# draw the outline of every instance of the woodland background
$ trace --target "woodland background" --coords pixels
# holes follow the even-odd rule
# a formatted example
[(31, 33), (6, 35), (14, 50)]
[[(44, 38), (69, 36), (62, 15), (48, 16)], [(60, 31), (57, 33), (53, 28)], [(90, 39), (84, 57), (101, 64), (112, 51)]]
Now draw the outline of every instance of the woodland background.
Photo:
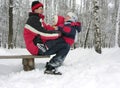
[[(120, 0), (98, 0), (100, 1), (94, 0), (50, 0), (38, 0), (44, 4), (44, 8), (45, 22), (49, 24), (52, 24), (52, 21), (53, 15), (58, 14), (64, 16), (68, 11), (72, 11), (76, 13), (77, 14), (82, 25), (82, 30), (79, 34), (79, 37), (77, 42), (74, 47), (78, 47), (91, 48), (95, 46), (95, 37), (96, 33), (98, 33), (99, 39), (98, 39), (100, 46), (100, 47), (105, 48), (116, 47), (114, 46), (120, 47)], [(31, 10), (31, 4), (32, 0), (0, 0), (0, 47), (5, 48), (16, 48), (16, 47), (20, 48), (24, 48), (25, 46), (23, 36), (23, 29), (25, 24), (28, 17), (28, 14)], [(98, 28), (97, 32), (95, 32), (95, 24), (97, 25), (96, 28), (97, 29)], [(99, 35), (100, 33), (100, 37)]]

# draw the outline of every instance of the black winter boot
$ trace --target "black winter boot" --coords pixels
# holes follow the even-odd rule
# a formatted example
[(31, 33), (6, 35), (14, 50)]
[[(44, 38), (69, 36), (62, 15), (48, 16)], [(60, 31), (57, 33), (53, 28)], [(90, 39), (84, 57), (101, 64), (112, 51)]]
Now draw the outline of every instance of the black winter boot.
[(57, 71), (56, 68), (50, 65), (49, 62), (47, 62), (45, 68), (46, 66), (46, 71), (45, 69), (44, 74), (45, 74), (58, 75), (62, 75), (62, 73)]

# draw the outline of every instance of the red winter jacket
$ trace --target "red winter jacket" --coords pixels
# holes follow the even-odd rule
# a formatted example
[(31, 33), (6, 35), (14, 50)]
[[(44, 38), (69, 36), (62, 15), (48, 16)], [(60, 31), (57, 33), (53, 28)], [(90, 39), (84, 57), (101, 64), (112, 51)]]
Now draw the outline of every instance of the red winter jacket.
[(33, 39), (38, 35), (40, 35), (40, 37), (42, 40), (43, 41), (51, 40), (56, 39), (61, 35), (60, 32), (56, 31), (47, 31), (47, 30), (43, 28), (43, 25), (41, 21), (41, 17), (43, 19), (39, 14), (34, 13), (30, 13), (29, 16), (29, 17), (25, 25), (24, 30), (24, 38), (27, 50), (31, 53), (31, 54), (36, 55), (38, 54), (38, 50), (39, 50), (37, 46), (34, 45)]

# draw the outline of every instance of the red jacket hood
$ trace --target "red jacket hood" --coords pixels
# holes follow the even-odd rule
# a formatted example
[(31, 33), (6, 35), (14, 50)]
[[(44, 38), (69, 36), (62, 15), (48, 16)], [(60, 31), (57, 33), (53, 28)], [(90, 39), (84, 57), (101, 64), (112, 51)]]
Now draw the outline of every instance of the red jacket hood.
[(57, 16), (57, 17), (56, 21), (57, 19), (56, 24), (55, 26), (59, 26), (60, 24), (64, 24), (64, 17), (62, 16)]

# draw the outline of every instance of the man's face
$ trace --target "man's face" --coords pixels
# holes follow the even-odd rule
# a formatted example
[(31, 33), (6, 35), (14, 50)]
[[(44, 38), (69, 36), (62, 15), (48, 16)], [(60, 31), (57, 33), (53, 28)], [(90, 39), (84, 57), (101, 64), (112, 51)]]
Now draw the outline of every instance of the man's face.
[(40, 7), (34, 11), (36, 13), (43, 14), (44, 10), (43, 12), (43, 7)]
[(69, 20), (70, 18), (71, 20), (71, 17), (67, 15), (65, 18), (65, 22)]

